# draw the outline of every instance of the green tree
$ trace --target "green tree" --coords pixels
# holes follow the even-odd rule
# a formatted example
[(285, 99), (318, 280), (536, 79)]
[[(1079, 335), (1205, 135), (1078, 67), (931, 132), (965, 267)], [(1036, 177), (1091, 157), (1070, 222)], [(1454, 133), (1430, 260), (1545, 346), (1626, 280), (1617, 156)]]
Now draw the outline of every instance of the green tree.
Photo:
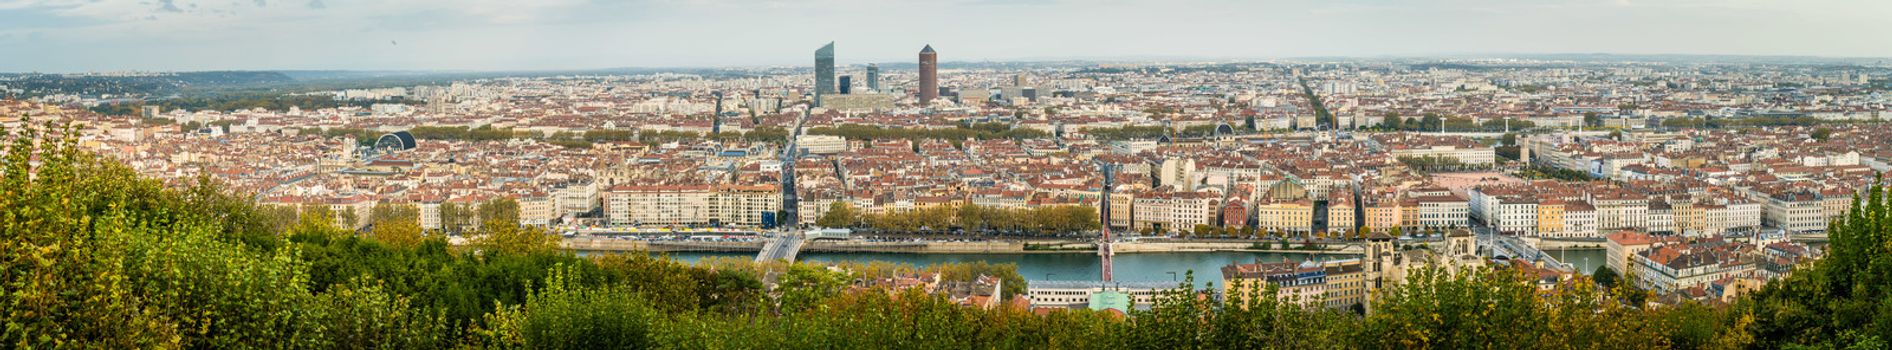
[(814, 308), (824, 300), (839, 294), (847, 285), (848, 276), (842, 273), (834, 272), (801, 264), (793, 264), (782, 275), (779, 282), (781, 294), (777, 302), (778, 306), (782, 313), (790, 314), (803, 310)]
[[(148, 310), (133, 284), (138, 276), (122, 267), (131, 259), (129, 239), (160, 234), (159, 220), (177, 218), (160, 212), (133, 211), (128, 208), (173, 206), (162, 198), (152, 198), (163, 190), (152, 181), (140, 180), (127, 168), (97, 161), (77, 150), (77, 138), (42, 136), (45, 129), (34, 128), (30, 117), (22, 116), (24, 130), (0, 130), (0, 138), (9, 141), (0, 164), (0, 271), (0, 342), (0, 346), (12, 348), (62, 347), (132, 348), (181, 347), (190, 331)], [(78, 135), (68, 126), (58, 135)]]
[(317, 297), (313, 304), (318, 305), (325, 346), (340, 348), (367, 349), (375, 348), (410, 349), (448, 348), (457, 340), (449, 337), (448, 324), (440, 314), (433, 314), (412, 304), (409, 298), (391, 294), (381, 282), (370, 280), (364, 276), (336, 287)]
[(855, 222), (858, 215), (849, 202), (837, 200), (831, 203), (829, 210), (825, 213), (817, 220), (816, 225), (823, 227), (835, 228), (850, 227)]
[[(274, 238), (286, 235), (292, 227), (300, 221), (300, 207), (291, 205), (259, 205), (254, 207), (255, 213), (251, 214), (232, 214), (236, 215), (252, 215), (257, 217), (260, 222), (259, 232), (250, 231), (249, 235), (258, 235), (267, 234)], [(243, 209), (229, 209), (233, 211), (240, 211)], [(281, 239), (273, 239), (278, 241)]]
[(450, 202), (439, 204), (439, 213), (442, 230), (455, 234), (467, 233), (476, 229), (479, 222), (476, 209), (478, 205)]
[(988, 209), (979, 205), (967, 204), (956, 207), (955, 219), (959, 226), (968, 230), (982, 230), (992, 227), (998, 211)]
[(419, 209), (411, 205), (401, 205), (385, 203), (378, 203), (372, 208), (370, 216), (370, 223), (372, 227), (369, 233), (373, 239), (392, 245), (402, 247), (411, 247), (416, 246), (424, 240), (423, 233), (420, 226)]
[(592, 287), (580, 281), (582, 275), (574, 268), (562, 265), (554, 268), (546, 280), (546, 287), (532, 294), (524, 306), (523, 319), (517, 321), (525, 348), (538, 348), (603, 349), (608, 348), (648, 348), (657, 345), (650, 340), (657, 314), (652, 308), (635, 295), (617, 286)]
[(288, 234), (305, 234), (336, 235), (345, 233), (340, 227), (336, 226), (337, 214), (326, 205), (313, 203), (306, 203), (301, 206), (296, 224), (289, 229)]
[(1846, 215), (1828, 224), (1829, 245), (1824, 258), (1802, 266), (1783, 279), (1770, 283), (1752, 295), (1753, 301), (1737, 305), (1735, 320), (1755, 319), (1746, 325), (1756, 348), (1784, 348), (1804, 346), (1815, 348), (1885, 348), (1887, 340), (1886, 334), (1892, 334), (1892, 272), (1892, 236), (1892, 196), (1886, 196), (1885, 182), (1876, 179), (1869, 188), (1857, 196)]
[(474, 240), (474, 245), (495, 251), (518, 253), (529, 253), (553, 251), (559, 248), (562, 240), (558, 235), (546, 231), (542, 228), (535, 226), (524, 226), (513, 224), (508, 224), (497, 219), (486, 221), (480, 236)]
[[(32, 127), (6, 134), (6, 152), (0, 154), (0, 326), (0, 348), (1160, 348), (1511, 348), (1519, 345), (1558, 348), (1885, 348), (1892, 326), (1892, 233), (1892, 201), (1879, 181), (1859, 196), (1844, 217), (1830, 223), (1827, 257), (1800, 265), (1789, 276), (1727, 306), (1678, 301), (1651, 308), (1652, 294), (1633, 287), (1634, 274), (1546, 281), (1513, 264), (1438, 270), (1417, 261), (1405, 280), (1374, 292), (1370, 316), (1319, 307), (1323, 300), (1299, 300), (1263, 283), (1240, 284), (1223, 293), (1195, 288), (1193, 272), (1152, 304), (1132, 306), (1127, 314), (1078, 310), (1036, 314), (1021, 308), (980, 309), (916, 289), (888, 292), (867, 287), (896, 276), (938, 274), (943, 287), (988, 276), (1003, 280), (1001, 298), (1023, 294), (1027, 283), (1012, 264), (942, 264), (920, 268), (882, 264), (757, 262), (741, 258), (706, 258), (693, 264), (642, 254), (576, 255), (556, 249), (557, 237), (517, 223), (517, 204), (493, 204), (465, 209), (466, 228), (481, 237), (463, 249), (437, 239), (411, 244), (385, 244), (382, 229), (411, 223), (413, 208), (385, 205), (368, 212), (372, 235), (356, 236), (334, 225), (340, 215), (321, 205), (261, 208), (210, 183), (178, 188), (140, 177), (130, 167), (83, 152), (72, 135), (81, 134), (69, 127), (48, 133)], [(989, 225), (1068, 233), (1096, 223), (1094, 208), (1049, 206), (1025, 210), (938, 207), (911, 213), (866, 216), (871, 223)]]
[(1591, 275), (1593, 280), (1600, 286), (1606, 288), (1612, 288), (1618, 283), (1620, 278), (1613, 269), (1611, 269), (1606, 265), (1598, 265), (1593, 271)]
[(226, 241), (237, 242), (262, 251), (274, 250), (280, 243), (280, 235), (295, 218), (292, 212), (287, 214), (277, 211), (264, 210), (243, 193), (234, 193), (222, 183), (207, 176), (197, 177), (197, 182), (182, 193), (185, 208), (195, 208), (194, 212), (204, 213), (210, 216), (201, 219), (222, 222), (220, 234)]
[[(1505, 267), (1495, 268), (1483, 267), (1463, 269), (1453, 272), (1438, 268), (1425, 267), (1410, 273), (1405, 283), (1381, 290), (1369, 309), (1373, 311), (1364, 322), (1363, 333), (1378, 336), (1361, 338), (1360, 346), (1368, 348), (1481, 348), (1500, 347), (1522, 338), (1577, 348), (1627, 348), (1664, 347), (1668, 345), (1664, 332), (1632, 306), (1598, 299), (1599, 291), (1585, 280), (1560, 284), (1547, 291), (1539, 290), (1521, 270)], [(1545, 325), (1541, 327), (1518, 327), (1522, 324)]]
[(1824, 141), (1828, 140), (1833, 132), (1831, 128), (1821, 127), (1817, 128), (1810, 132), (1810, 137), (1815, 140), (1820, 141)]
[(964, 263), (946, 264), (929, 268), (940, 273), (941, 280), (952, 281), (970, 282), (981, 276), (987, 276), (997, 278), (1002, 281), (1000, 298), (1005, 299), (1026, 293), (1027, 281), (1017, 271), (1018, 265), (1009, 263), (995, 264), (984, 261), (972, 261)]
[(354, 207), (350, 206), (337, 213), (338, 220), (341, 225), (339, 228), (346, 230), (352, 231), (357, 229), (360, 222), (360, 213), (357, 213)]
[(519, 226), (521, 222), (519, 205), (516, 200), (505, 197), (500, 197), (481, 203), (477, 209), (477, 216), (481, 223), (481, 230), (488, 232), (496, 231), (505, 226)]
[(1214, 227), (1212, 226), (1202, 224), (1198, 224), (1193, 227), (1191, 231), (1192, 237), (1201, 238), (1211, 237)]
[(1176, 288), (1162, 292), (1148, 310), (1132, 311), (1133, 327), (1121, 335), (1128, 348), (1149, 348), (1257, 349), (1266, 348), (1293, 349), (1338, 349), (1350, 347), (1350, 339), (1358, 324), (1352, 317), (1327, 308), (1309, 308), (1300, 303), (1305, 301), (1279, 297), (1275, 286), (1252, 283), (1236, 286), (1220, 300), (1193, 288), (1194, 272), (1185, 272), (1184, 280)]

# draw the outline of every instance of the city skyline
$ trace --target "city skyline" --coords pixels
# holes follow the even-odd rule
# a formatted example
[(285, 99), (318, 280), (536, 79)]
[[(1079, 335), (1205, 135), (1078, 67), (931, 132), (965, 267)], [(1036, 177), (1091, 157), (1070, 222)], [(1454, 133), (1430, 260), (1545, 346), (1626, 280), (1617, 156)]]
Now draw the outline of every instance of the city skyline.
[[(984, 1), (904, 2), (817, 1), (792, 4), (738, 1), (691, 3), (601, 3), (558, 1), (517, 4), (496, 1), (368, 3), (349, 0), (218, 2), (167, 0), (151, 2), (111, 1), (15, 0), (0, 3), (0, 54), (15, 58), (0, 64), (0, 71), (23, 72), (254, 70), (549, 70), (624, 67), (718, 67), (794, 65), (813, 38), (850, 42), (851, 62), (907, 62), (911, 43), (932, 43), (954, 48), (956, 61), (1000, 61), (1127, 58), (1256, 59), (1333, 56), (1405, 56), (1582, 53), (1892, 57), (1892, 48), (1872, 44), (1875, 33), (1892, 32), (1892, 25), (1874, 16), (1892, 12), (1892, 4), (1837, 0), (1784, 3), (1748, 1), (1686, 1), (1655, 4), (1625, 1), (1522, 3), (1479, 0), (1400, 2), (1219, 1), (1076, 3), (1049, 0), (1008, 3)], [(923, 18), (866, 15), (911, 7), (937, 14)], [(968, 21), (994, 24), (962, 30), (928, 31)], [(808, 20), (797, 26), (774, 25), (788, 15)], [(676, 27), (702, 28), (677, 35)]]
[(1892, 182), (1892, 50), (1889, 0), (0, 0), (0, 194), (0, 348), (741, 348), (1304, 349), (1467, 348), (1685, 349), (1884, 348), (1892, 337)]

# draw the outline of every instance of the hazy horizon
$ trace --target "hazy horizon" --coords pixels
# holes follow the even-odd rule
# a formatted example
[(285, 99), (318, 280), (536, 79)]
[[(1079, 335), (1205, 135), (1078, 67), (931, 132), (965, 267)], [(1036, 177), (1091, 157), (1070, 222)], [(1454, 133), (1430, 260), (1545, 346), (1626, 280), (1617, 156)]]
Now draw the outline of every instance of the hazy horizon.
[[(1861, 56), (1851, 57), (1835, 56), (1660, 53), (1640, 54), (1601, 53), (1455, 53), (1400, 55), (1356, 55), (1269, 57), (1140, 57), (1134, 56), (1112, 57), (1029, 57), (977, 60), (941, 60), (942, 67), (975, 64), (1052, 64), (1063, 63), (1138, 64), (1257, 63), (1287, 61), (1352, 60), (1366, 61), (1383, 60), (1426, 60), (1527, 59), (1534, 58), (1553, 59), (1557, 56), (1601, 56), (1599, 62), (1639, 62), (1632, 58), (1667, 57), (1682, 61), (1705, 63), (1735, 63), (1715, 58), (1737, 58), (1770, 63), (1796, 60), (1825, 61), (1848, 61), (1869, 60), (1892, 61), (1892, 56), (1881, 57)], [(0, 70), (0, 74), (74, 74), (126, 72), (173, 73), (231, 71), (270, 72), (336, 72), (397, 73), (496, 73), (577, 72), (627, 70), (722, 70), (795, 68), (812, 69), (812, 65), (807, 63), (783, 63), (779, 64), (746, 64), (714, 65), (517, 68), (474, 69), (428, 68), (274, 68), (161, 70), (163, 69), (129, 69), (107, 70), (102, 69), (55, 71), (10, 71)], [(839, 67), (858, 67), (876, 63), (887, 69), (912, 69), (914, 62), (888, 61), (836, 62)], [(901, 64), (909, 67), (888, 66)]]
[(1860, 0), (1765, 1), (1761, 0), (1686, 0), (1655, 2), (1620, 0), (1433, 0), (1429, 1), (1205, 0), (1146, 1), (1000, 0), (878, 1), (636, 0), (617, 2), (562, 0), (519, 2), (496, 0), (421, 0), (386, 2), (363, 0), (0, 0), (0, 72), (194, 71), (221, 70), (484, 71), (544, 71), (631, 68), (723, 68), (809, 65), (814, 48), (835, 40), (838, 65), (913, 61), (921, 46), (932, 44), (945, 62), (1007, 62), (1073, 60), (1254, 60), (1335, 57), (1355, 58), (1588, 54), (1892, 58), (1892, 45), (1879, 44), (1892, 29), (1892, 2)]

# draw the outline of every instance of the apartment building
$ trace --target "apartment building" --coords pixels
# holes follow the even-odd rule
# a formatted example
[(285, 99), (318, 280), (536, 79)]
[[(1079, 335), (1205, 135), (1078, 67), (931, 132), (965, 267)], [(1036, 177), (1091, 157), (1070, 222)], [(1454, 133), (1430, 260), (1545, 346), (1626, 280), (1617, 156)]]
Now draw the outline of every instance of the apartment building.
[(1347, 261), (1345, 262), (1332, 262), (1323, 265), (1326, 274), (1325, 299), (1327, 308), (1345, 310), (1355, 305), (1365, 306), (1367, 292), (1364, 267), (1357, 261)]
[(1600, 234), (1597, 225), (1597, 212), (1593, 206), (1585, 202), (1568, 202), (1563, 205), (1562, 218), (1564, 225), (1557, 237), (1564, 238), (1595, 238)]
[[(713, 193), (707, 206), (708, 223), (714, 225), (746, 227), (760, 227), (763, 223), (763, 213), (775, 213), (781, 208), (781, 195), (777, 186), (761, 185), (718, 185), (713, 188)], [(802, 222), (814, 222), (810, 220)]]
[(648, 227), (713, 225), (722, 226), (754, 227), (762, 225), (764, 213), (774, 213), (780, 210), (781, 198), (776, 186), (760, 185), (650, 185), (646, 186), (618, 185), (608, 189), (602, 194), (607, 222), (614, 226), (641, 226)]
[(1665, 200), (1657, 198), (1650, 200), (1648, 206), (1646, 214), (1646, 231), (1653, 233), (1674, 233), (1677, 227), (1675, 215), (1673, 207)]
[(1312, 232), (1313, 207), (1312, 202), (1305, 200), (1292, 200), (1257, 203), (1254, 207), (1258, 228), (1266, 231), (1290, 234), (1303, 234)]
[(1829, 216), (1826, 215), (1827, 207), (1825, 199), (1820, 193), (1809, 190), (1794, 189), (1762, 194), (1765, 200), (1763, 217), (1763, 224), (1769, 227), (1781, 228), (1790, 232), (1825, 232)]
[(603, 195), (603, 200), (606, 205), (605, 212), (609, 224), (616, 226), (683, 226), (708, 223), (708, 216), (712, 193), (710, 185), (620, 185), (609, 188)]
[(1613, 192), (1607, 192), (1594, 195), (1591, 199), (1592, 205), (1597, 209), (1598, 227), (1602, 230), (1635, 229), (1648, 228), (1648, 213), (1649, 209), (1647, 197), (1637, 194)]
[(1757, 266), (1750, 257), (1745, 256), (1742, 251), (1751, 250), (1738, 243), (1727, 242), (1719, 238), (1692, 238), (1680, 242), (1653, 244), (1650, 248), (1629, 257), (1633, 263), (1628, 267), (1635, 269), (1636, 282), (1639, 287), (1663, 294), (1671, 293), (1684, 289), (1703, 287), (1723, 278), (1749, 276), (1755, 274)]
[(1372, 229), (1381, 232), (1385, 232), (1396, 227), (1400, 227), (1400, 216), (1402, 211), (1400, 207), (1400, 201), (1396, 200), (1380, 200), (1378, 202), (1362, 206), (1363, 227)]
[(1161, 232), (1178, 232), (1192, 230), (1198, 225), (1214, 225), (1215, 213), (1220, 210), (1219, 201), (1220, 197), (1210, 192), (1154, 192), (1135, 197), (1132, 209), (1136, 230), (1155, 230)]
[(517, 199), (520, 223), (528, 225), (549, 225), (559, 218), (561, 213), (557, 210), (557, 198), (544, 192), (523, 194)]
[(1224, 279), (1222, 295), (1232, 299), (1250, 299), (1262, 296), (1253, 293), (1264, 291), (1270, 286), (1276, 289), (1275, 297), (1283, 301), (1312, 306), (1326, 306), (1327, 284), (1326, 267), (1312, 261), (1299, 262), (1290, 260), (1281, 262), (1242, 264), (1232, 264), (1220, 268)]
[(1421, 197), (1416, 199), (1417, 209), (1418, 226), (1433, 229), (1470, 227), (1470, 203), (1465, 199), (1452, 195)]
[(1537, 207), (1535, 235), (1542, 237), (1564, 237), (1565, 222), (1564, 215), (1564, 201), (1557, 199), (1549, 199), (1538, 203)]
[(1632, 257), (1639, 254), (1648, 249), (1661, 239), (1647, 234), (1631, 231), (1620, 231), (1606, 235), (1606, 266), (1620, 275), (1627, 275)]

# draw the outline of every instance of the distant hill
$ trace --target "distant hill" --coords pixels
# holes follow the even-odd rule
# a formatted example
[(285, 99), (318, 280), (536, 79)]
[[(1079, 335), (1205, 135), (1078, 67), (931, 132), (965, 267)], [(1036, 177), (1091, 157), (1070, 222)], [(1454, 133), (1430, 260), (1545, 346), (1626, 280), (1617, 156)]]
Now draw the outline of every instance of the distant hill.
[(178, 94), (193, 90), (209, 88), (259, 86), (292, 83), (294, 79), (282, 73), (265, 71), (206, 71), (199, 72), (159, 73), (144, 75), (45, 74), (10, 74), (0, 75), (0, 86), (25, 91), (17, 97), (27, 97), (62, 94), (75, 94), (87, 96), (113, 95), (154, 96)]

